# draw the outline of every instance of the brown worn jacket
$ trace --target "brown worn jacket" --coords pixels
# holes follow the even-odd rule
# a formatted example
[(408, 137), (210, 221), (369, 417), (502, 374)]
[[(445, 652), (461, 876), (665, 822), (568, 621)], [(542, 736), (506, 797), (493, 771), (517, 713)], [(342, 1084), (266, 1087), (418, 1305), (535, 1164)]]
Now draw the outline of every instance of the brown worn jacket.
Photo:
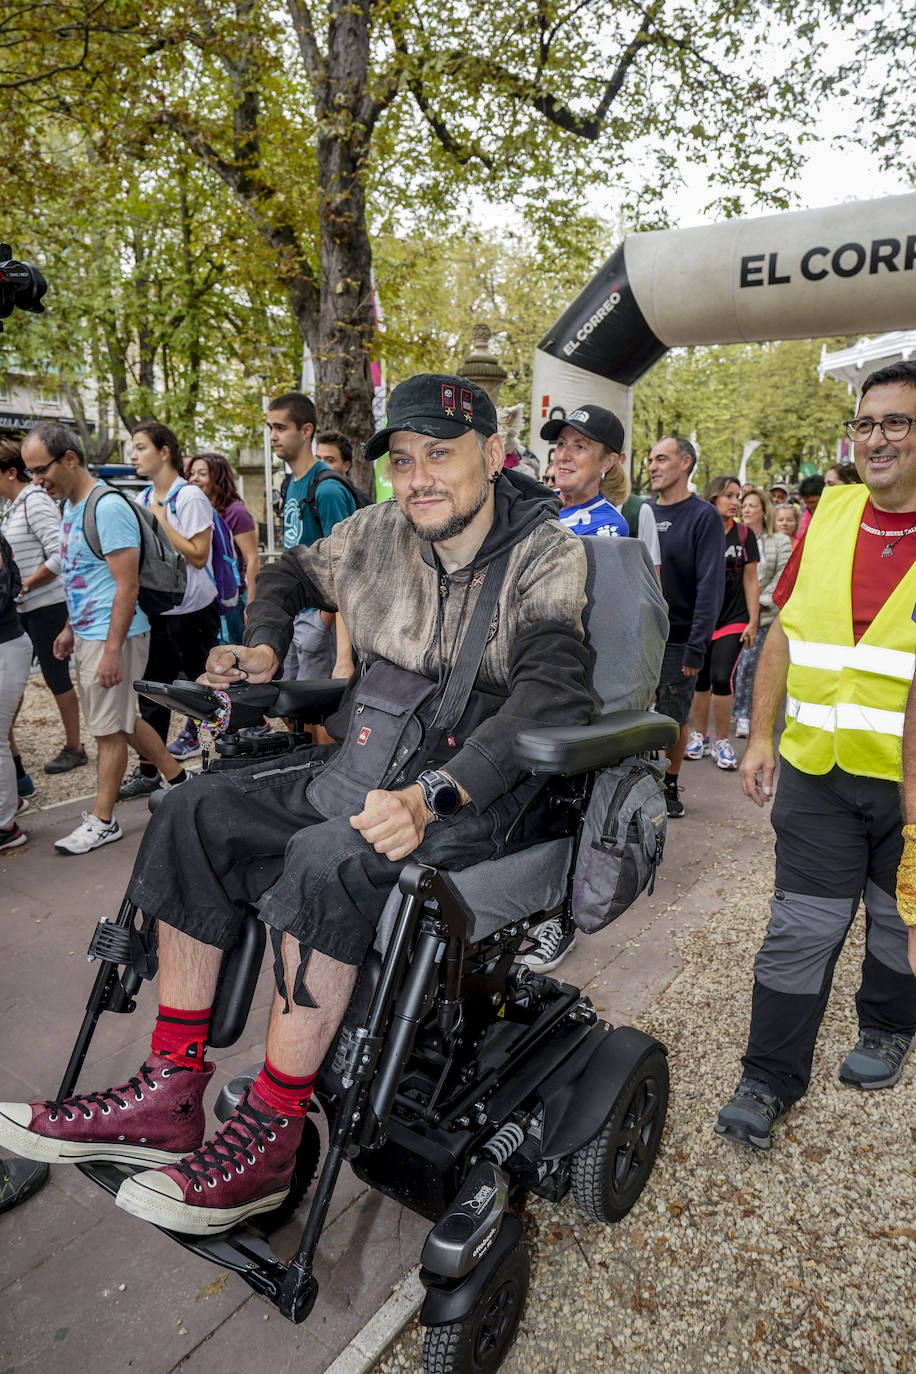
[[(292, 618), (305, 606), (341, 612), (356, 652), (366, 664), (381, 658), (437, 681), (443, 680), (470, 619), (479, 590), (479, 573), (496, 553), (511, 547), (511, 558), (473, 694), (456, 732), (456, 752), (447, 759), (448, 771), (468, 793), (476, 810), (482, 810), (524, 776), (513, 757), (513, 743), (518, 731), (544, 724), (584, 724), (591, 718), (595, 702), (589, 684), (582, 620), (585, 598), (586, 562), (582, 542), (555, 521), (556, 501), (539, 483), (515, 473), (499, 477), (494, 524), (470, 568), (448, 575), (440, 568), (430, 545), (416, 537), (394, 500), (356, 512), (315, 545), (287, 550), (278, 561), (259, 574), (257, 596), (249, 608), (245, 644), (269, 644), (282, 662), (292, 636)], [(327, 723), (333, 738), (344, 736), (353, 690), (349, 690), (340, 712)]]

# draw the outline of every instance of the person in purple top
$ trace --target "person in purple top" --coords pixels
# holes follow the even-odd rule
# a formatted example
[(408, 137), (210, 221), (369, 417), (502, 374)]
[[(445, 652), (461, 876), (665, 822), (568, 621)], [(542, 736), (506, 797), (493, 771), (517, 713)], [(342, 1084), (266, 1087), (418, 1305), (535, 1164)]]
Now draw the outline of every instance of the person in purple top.
[(540, 431), (541, 438), (557, 442), (552, 458), (555, 474), (555, 487), (561, 501), (560, 522), (580, 536), (626, 537), (630, 531), (627, 523), (614, 506), (600, 494), (600, 485), (608, 473), (623, 457), (624, 430), (621, 421), (612, 411), (587, 403), (572, 411), (565, 419), (557, 418), (547, 422)]

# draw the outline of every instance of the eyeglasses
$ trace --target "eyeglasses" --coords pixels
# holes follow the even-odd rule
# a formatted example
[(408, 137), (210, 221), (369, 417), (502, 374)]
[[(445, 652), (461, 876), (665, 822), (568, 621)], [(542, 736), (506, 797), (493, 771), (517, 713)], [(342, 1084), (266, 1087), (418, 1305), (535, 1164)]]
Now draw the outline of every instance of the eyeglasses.
[(880, 430), (885, 440), (893, 442), (905, 438), (916, 421), (916, 417), (910, 417), (903, 415), (892, 415), (879, 422), (866, 417), (858, 418), (843, 422), (843, 427), (848, 437), (855, 442), (864, 442), (868, 440), (877, 426)]
[(43, 477), (54, 465), (60, 461), (60, 458), (53, 458), (49, 463), (39, 466), (32, 467), (28, 469), (32, 478), (36, 478)]

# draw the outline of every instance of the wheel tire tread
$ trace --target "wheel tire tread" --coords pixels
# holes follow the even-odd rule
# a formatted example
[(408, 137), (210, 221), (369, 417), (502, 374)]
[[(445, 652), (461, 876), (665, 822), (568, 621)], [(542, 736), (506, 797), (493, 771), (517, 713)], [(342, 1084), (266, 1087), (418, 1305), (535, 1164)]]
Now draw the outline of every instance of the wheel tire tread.
[[(651, 1050), (632, 1070), (623, 1087), (605, 1125), (593, 1139), (574, 1153), (571, 1159), (571, 1186), (577, 1206), (592, 1220), (601, 1223), (613, 1223), (622, 1219), (638, 1199), (654, 1165), (667, 1111), (669, 1074), (665, 1052), (659, 1048)], [(644, 1177), (637, 1191), (624, 1207), (616, 1207), (606, 1199), (611, 1140), (631, 1103), (634, 1091), (640, 1082), (652, 1075), (659, 1081), (660, 1100), (658, 1111), (660, 1122)], [(646, 1073), (649, 1065), (654, 1072)]]
[[(467, 1340), (468, 1323), (476, 1308), (467, 1317), (452, 1323), (427, 1326), (424, 1331), (423, 1358), (423, 1374), (473, 1374), (479, 1367), (473, 1359), (473, 1352)], [(512, 1333), (503, 1355), (496, 1364), (488, 1367), (495, 1370), (509, 1350), (525, 1304), (530, 1270), (530, 1261), (526, 1241), (521, 1237), (502, 1258), (491, 1279), (492, 1288), (496, 1289), (505, 1281), (506, 1271), (520, 1265), (522, 1272), (520, 1279), (520, 1299)], [(491, 1287), (488, 1283), (484, 1293)]]

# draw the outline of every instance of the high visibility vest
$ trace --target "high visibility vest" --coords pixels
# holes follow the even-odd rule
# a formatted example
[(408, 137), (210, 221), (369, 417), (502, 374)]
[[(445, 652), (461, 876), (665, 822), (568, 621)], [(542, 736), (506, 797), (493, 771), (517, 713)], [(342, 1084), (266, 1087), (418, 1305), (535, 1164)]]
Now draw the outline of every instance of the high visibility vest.
[(916, 564), (906, 573), (857, 644), (854, 640), (851, 597), (853, 557), (869, 492), (863, 484), (825, 489), (806, 536), (797, 581), (787, 604), (780, 613), (780, 622), (789, 642), (786, 723), (779, 750), (791, 765), (808, 774), (823, 775), (836, 765), (849, 774), (899, 781), (902, 776), (901, 746), (905, 706), (916, 663), (916, 627), (912, 618), (916, 599)]

